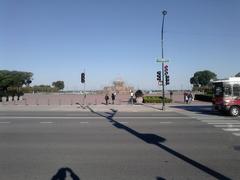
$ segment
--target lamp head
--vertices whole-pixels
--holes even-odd
[[[167,13],[167,11],[165,10],[161,12],[163,13],[161,14],[166,15]]]

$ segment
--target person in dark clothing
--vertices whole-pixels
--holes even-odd
[[[105,96],[106,105],[108,105],[108,103],[109,97],[107,93]]]
[[[112,100],[112,104],[114,104],[115,98],[115,94],[113,92],[111,96]]]

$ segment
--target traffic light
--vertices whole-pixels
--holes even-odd
[[[165,77],[166,85],[169,85],[170,83],[170,79],[169,75],[166,75]]]
[[[81,73],[81,83],[85,83],[85,73]]]
[[[157,80],[160,81],[161,81],[161,71],[157,71]]]
[[[164,72],[167,77],[168,74],[168,65],[165,65],[164,68]]]

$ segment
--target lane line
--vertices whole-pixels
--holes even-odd
[[[0,124],[9,124],[11,122],[0,122]]]
[[[124,124],[128,124],[128,122],[120,122],[118,123]]]
[[[173,122],[160,122],[160,124],[171,124]]]
[[[39,122],[42,124],[52,124],[54,122]]]
[[[108,116],[104,117],[80,117],[82,116],[78,117],[62,117],[64,116],[59,117],[55,117],[51,116],[50,117],[32,116],[31,117],[29,116],[25,117],[21,116],[23,117],[17,116],[0,116],[0,119],[106,119],[107,117]],[[113,119],[194,119],[191,117],[142,117],[144,116],[139,117],[135,116],[137,117],[113,117]]]
[[[79,122],[82,124],[88,124],[88,122]]]

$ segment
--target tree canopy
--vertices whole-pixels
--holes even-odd
[[[235,77],[240,77],[240,72],[236,74]]]
[[[52,85],[53,86],[58,89],[60,90],[64,89],[64,81],[55,81],[57,82],[53,82]]]
[[[23,86],[24,85],[30,86],[29,85],[32,81],[32,79],[33,73],[30,72],[16,71],[0,70],[0,90],[1,88],[4,92],[5,91],[9,88],[7,87],[18,87],[18,88]]]
[[[215,79],[216,79],[217,75],[214,73],[208,70],[203,70],[205,71],[199,71],[195,72],[193,77],[190,78],[190,83],[194,85],[193,86],[197,87],[201,86],[199,87],[207,86],[209,84],[210,80]]]

